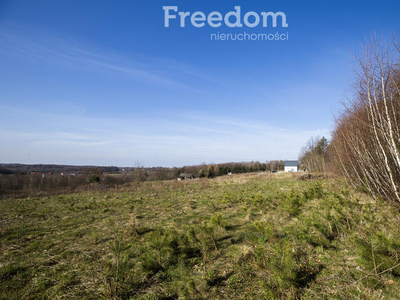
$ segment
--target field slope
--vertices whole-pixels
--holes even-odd
[[[317,297],[325,299],[400,299],[400,219],[398,209],[379,199],[375,200],[365,194],[351,190],[341,181],[329,179],[301,180],[290,174],[250,174],[229,176],[208,180],[147,182],[123,187],[119,190],[33,198],[2,200],[0,206],[0,299],[259,299],[313,299]]]

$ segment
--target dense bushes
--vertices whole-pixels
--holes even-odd
[[[347,104],[343,113],[337,120],[332,140],[331,147],[335,154],[334,159],[336,167],[353,186],[362,186],[374,196],[382,196],[388,199],[400,201],[400,82],[399,49],[398,45],[392,44],[385,48],[374,38],[367,46],[363,55],[358,61],[359,67],[356,73],[356,78],[354,88],[354,96]],[[396,51],[397,55],[393,55]]]
[[[280,160],[275,161],[267,161],[266,163],[262,163],[257,161],[247,162],[235,162],[215,164],[206,164],[191,166],[186,166],[179,168],[174,168],[175,172],[175,176],[178,177],[180,173],[190,173],[197,177],[201,178],[203,177],[212,178],[218,176],[225,175],[229,173],[234,173],[236,174],[252,172],[263,171],[284,170],[284,161]]]
[[[0,175],[0,197],[18,197],[55,194],[106,188],[121,186],[127,183],[136,183],[146,181],[169,180],[175,179],[182,173],[190,173],[199,178],[212,178],[218,176],[225,175],[230,172],[235,173],[241,173],[261,171],[279,170],[283,169],[284,161],[271,161],[266,163],[254,162],[230,163],[188,166],[180,168],[169,168],[157,167],[151,168],[137,167],[131,170],[119,173],[103,173],[103,169],[108,167],[83,167],[79,173],[61,175],[60,173],[56,174],[37,172],[33,174],[16,174]],[[50,165],[53,169],[57,166]],[[111,167],[109,168],[114,171]]]
[[[328,150],[329,144],[328,140],[324,137],[321,138],[317,137],[312,137],[302,149],[300,157],[300,164],[304,166],[309,172],[324,172],[328,171],[329,157],[329,152]]]

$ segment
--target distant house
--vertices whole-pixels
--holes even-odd
[[[298,161],[296,160],[297,161],[291,160],[287,160],[286,162],[285,160],[284,171],[287,172],[298,172]]]
[[[181,173],[178,178],[178,180],[184,180],[193,179],[196,177],[193,174],[189,173]]]
[[[31,171],[31,175],[42,175],[42,177],[46,176],[50,176],[53,175],[52,172],[44,173],[45,172]]]

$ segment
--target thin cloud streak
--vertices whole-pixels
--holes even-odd
[[[135,80],[166,88],[173,89],[198,90],[182,80],[188,77],[216,83],[220,83],[220,81],[208,75],[206,71],[198,70],[194,71],[192,66],[170,60],[165,60],[158,58],[153,58],[140,55],[136,57],[128,57],[117,53],[109,49],[105,49],[87,42],[78,41],[70,39],[51,36],[47,33],[35,31],[35,34],[21,34],[19,30],[12,32],[0,29],[0,49],[13,55],[17,55],[24,59],[29,59],[36,62],[40,61],[65,67],[76,68],[89,71],[104,72],[118,75],[127,76]],[[29,37],[34,35],[36,38]],[[24,31],[29,32],[26,28]]]
[[[256,123],[250,120],[231,121],[221,116],[206,117],[194,114],[178,118],[174,116],[174,121],[164,118],[153,118],[129,120],[96,118],[46,113],[31,110],[14,108],[3,114],[1,122],[10,123],[18,123],[28,119],[27,115],[35,115],[43,121],[40,128],[24,126],[22,130],[0,130],[0,143],[7,146],[0,149],[0,156],[4,162],[20,162],[23,157],[22,162],[39,163],[53,163],[114,165],[123,166],[133,165],[138,160],[149,166],[161,165],[166,166],[179,166],[193,163],[239,161],[282,159],[292,159],[297,157],[301,148],[311,136],[320,135],[329,136],[329,131],[325,129],[308,131],[301,131],[282,128],[277,128],[265,123]],[[61,126],[59,120],[63,120],[63,124],[80,124],[68,127]],[[9,128],[18,128],[14,126]]]

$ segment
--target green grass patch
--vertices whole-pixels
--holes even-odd
[[[245,174],[184,182],[173,181],[147,182],[125,187],[122,191],[74,194],[0,201],[0,299],[207,299],[313,299],[317,297],[328,299],[367,299],[400,298],[400,219],[398,209],[380,200],[375,200],[363,193],[351,190],[341,181],[327,179],[300,181],[289,175],[263,176]]]

